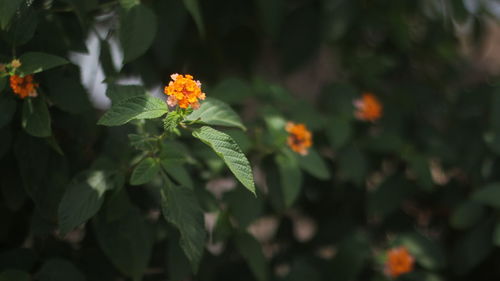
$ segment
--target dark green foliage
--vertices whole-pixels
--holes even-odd
[[[377,281],[400,280],[437,281],[500,280],[500,175],[500,88],[496,46],[489,45],[497,35],[498,5],[494,0],[471,1],[461,0],[381,1],[357,0],[0,0],[0,281],[202,280],[283,281],[360,280]],[[174,73],[194,75],[206,96],[197,109],[169,106],[164,91]],[[388,277],[385,270],[388,249],[404,245],[415,260],[413,271],[395,278]],[[313,145],[305,156],[293,151],[287,142],[298,142],[284,130],[287,122],[304,123],[311,132]],[[360,120],[355,113],[359,106],[355,101],[370,91],[382,104],[382,117],[374,121]],[[33,75],[37,97],[20,98],[9,84],[11,76]]]

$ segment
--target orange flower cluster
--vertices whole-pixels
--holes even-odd
[[[10,85],[14,93],[16,94],[22,98],[31,97],[36,97],[38,94],[36,90],[36,87],[38,87],[38,83],[34,83],[33,77],[32,75],[28,75],[24,77],[19,76],[15,75],[11,75],[13,76],[10,76]]]
[[[308,149],[312,144],[312,135],[310,131],[306,127],[304,124],[296,124],[292,122],[288,122],[285,128],[289,135],[287,141],[290,148],[294,151],[302,155],[307,155]]]
[[[173,81],[170,81],[168,85],[164,88],[164,93],[169,96],[167,100],[168,105],[173,107],[174,106],[179,105],[180,108],[188,108],[190,105],[194,110],[200,107],[199,100],[205,100],[205,94],[201,90],[201,82],[193,80],[193,76],[189,75],[172,74],[171,77]]]
[[[374,94],[370,93],[363,93],[362,98],[354,100],[354,105],[356,109],[355,116],[357,119],[365,121],[375,121],[379,119],[382,115],[382,109],[383,109],[381,104]]]
[[[408,251],[406,247],[402,246],[388,250],[388,258],[384,270],[385,274],[392,278],[395,278],[401,275],[412,271],[414,264],[414,259]]]

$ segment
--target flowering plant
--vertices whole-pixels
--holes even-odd
[[[500,103],[496,41],[498,5],[494,0],[468,1],[457,0],[387,1],[318,0],[271,1],[167,0],[0,0],[0,276],[0,280],[70,281],[177,281],[198,280],[289,281],[354,280],[385,281],[498,280],[500,276],[496,267],[500,242],[500,181],[496,172],[500,164]]]

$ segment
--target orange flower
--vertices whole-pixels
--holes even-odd
[[[375,121],[379,119],[382,115],[382,109],[383,109],[382,105],[373,93],[363,93],[362,98],[356,99],[353,103],[356,109],[355,116],[357,119],[365,121]]]
[[[414,264],[414,259],[408,251],[406,247],[402,246],[388,250],[388,258],[386,262],[384,271],[386,275],[390,276],[391,278],[395,278],[401,275],[412,271]]]
[[[187,75],[172,74],[171,77],[173,81],[168,82],[170,83],[165,87],[164,92],[168,96],[167,102],[169,106],[174,106],[179,105],[180,108],[188,108],[190,105],[194,110],[200,107],[199,100],[205,100],[205,94],[201,90],[201,82],[193,80],[193,76]]]
[[[296,124],[292,122],[288,122],[285,128],[289,135],[287,141],[290,148],[294,151],[302,155],[307,155],[308,149],[312,144],[312,135],[311,133],[304,124]]]
[[[28,75],[24,77],[19,76],[15,75],[11,75],[13,76],[10,76],[10,85],[14,93],[24,99],[24,98],[29,97],[36,97],[38,94],[36,90],[36,87],[38,87],[38,84],[33,82],[33,77],[32,75]]]

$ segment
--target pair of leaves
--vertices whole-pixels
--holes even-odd
[[[145,184],[150,182],[158,175],[162,167],[166,173],[182,186],[190,188],[193,188],[194,186],[193,182],[188,172],[184,166],[184,163],[171,155],[167,153],[162,153],[159,158],[147,157],[140,161],[135,168],[131,176],[130,185],[140,185]]]
[[[111,85],[105,94],[112,100],[113,105],[109,111],[99,120],[98,124],[108,126],[117,126],[122,125],[134,119],[149,119],[161,117],[168,112],[167,104],[161,99],[147,95],[143,87],[139,86],[133,86]],[[201,103],[201,107],[186,117],[186,121],[197,122],[210,125],[236,127],[244,130],[246,129],[238,115],[225,103],[216,99],[210,98]]]

